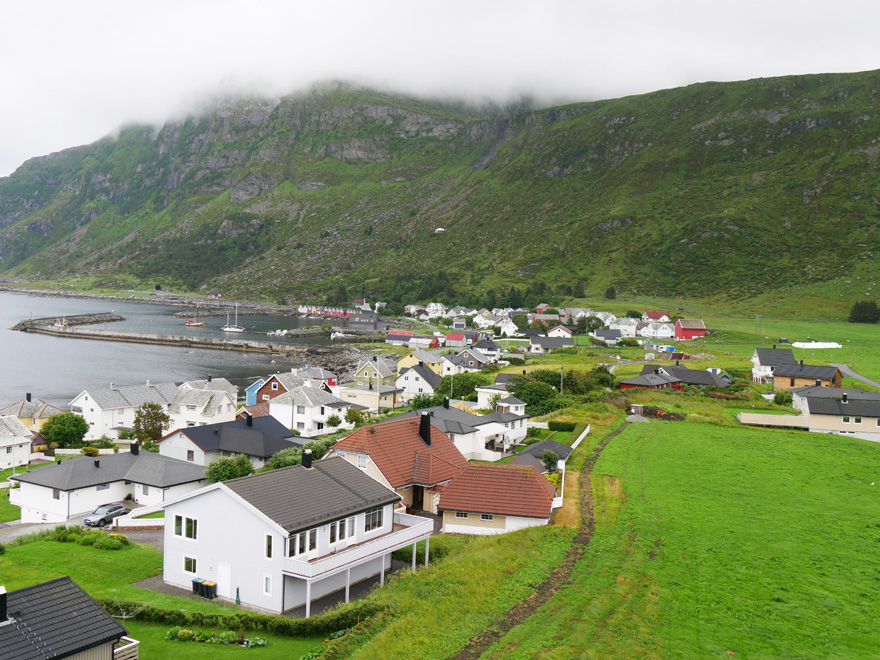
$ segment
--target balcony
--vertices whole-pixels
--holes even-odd
[[[114,649],[113,660],[138,660],[139,656],[138,646],[140,641],[124,636],[119,640],[121,645]]]
[[[376,538],[340,549],[338,552],[311,560],[301,560],[293,558],[285,558],[283,565],[283,572],[294,577],[305,579],[322,578],[354,564],[365,562],[429,537],[432,533],[434,524],[432,520],[403,513],[393,513],[393,530]]]

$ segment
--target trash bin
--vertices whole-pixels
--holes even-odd
[[[196,578],[192,580],[192,591],[194,595],[201,595],[201,586],[204,580],[200,578]]]
[[[216,588],[217,586],[215,582],[204,582],[205,593],[205,597],[211,599],[216,599]]]

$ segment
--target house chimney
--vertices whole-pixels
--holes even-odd
[[[372,360],[373,362],[377,362],[377,356],[373,356]]]
[[[450,399],[447,397],[445,397],[443,401],[443,406],[445,409],[449,409],[450,405]]]
[[[100,468],[100,461],[99,459],[95,459],[94,462],[94,464],[96,468]]]
[[[208,375],[207,378],[207,382],[210,383],[211,383],[212,379],[212,375]]]
[[[305,449],[302,455],[302,466],[306,469],[312,469],[312,449]]]
[[[146,382],[146,386],[149,387],[151,387],[151,384],[149,378]]]
[[[423,361],[420,360],[418,364],[419,367],[423,367],[425,366]]]
[[[842,395],[842,403],[848,403],[848,395],[845,391]]]
[[[420,417],[419,435],[427,446],[431,446],[431,431],[430,414],[426,413],[422,413]]]
[[[253,415],[246,411],[245,410],[246,426],[251,427],[253,426]]]
[[[7,619],[7,594],[5,586],[0,586],[0,624],[5,623]]]
[[[130,443],[130,453],[134,455],[138,455],[139,453],[139,443],[136,441]]]
[[[817,386],[821,386],[821,381],[820,379],[816,379],[815,384]]]
[[[26,394],[26,400],[27,402],[31,402],[31,393],[29,392],[27,393]]]

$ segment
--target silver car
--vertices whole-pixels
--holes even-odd
[[[100,506],[91,514],[86,517],[84,521],[87,526],[104,526],[110,521],[115,518],[129,513],[129,510],[122,504],[115,503],[113,504],[105,504]]]

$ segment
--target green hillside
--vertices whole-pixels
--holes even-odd
[[[880,71],[701,84],[628,98],[503,114],[327,83],[281,99],[231,101],[161,128],[127,127],[115,138],[31,160],[0,182],[0,269],[8,276],[40,280],[89,276],[105,284],[160,281],[172,285],[291,299],[312,298],[345,287],[390,299],[436,297],[479,303],[492,291],[543,283],[562,292],[582,282],[594,294],[611,285],[646,296],[745,299],[807,285],[825,286],[859,272],[839,302],[843,306],[871,292],[877,274],[880,132]]]

